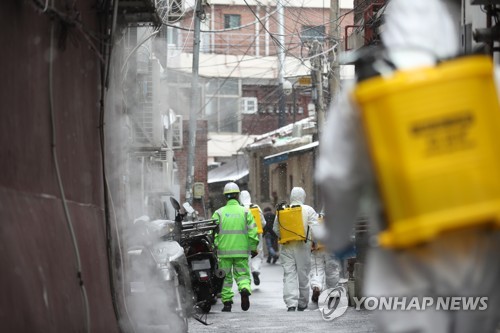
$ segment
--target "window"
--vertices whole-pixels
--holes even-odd
[[[174,149],[178,149],[182,148],[183,144],[183,118],[181,115],[177,115],[176,114],[174,123],[173,123],[171,128],[172,134],[172,148]]]
[[[326,36],[325,32],[325,28],[324,24],[319,26],[302,26],[301,37],[302,42],[312,42],[313,40],[317,40],[321,42],[324,41],[324,40]]]
[[[167,43],[169,46],[170,47],[174,47],[178,45],[179,35],[179,30],[175,28],[167,26],[164,27],[167,29],[167,35],[166,37]]]
[[[240,105],[240,81],[233,79],[222,79],[214,78],[207,81],[206,86],[206,100],[205,115],[208,122],[208,128],[210,132],[225,132],[240,133]]]
[[[225,14],[224,17],[224,28],[226,29],[231,28],[235,28],[241,26],[241,15],[235,14]]]
[[[257,98],[253,97],[244,97],[242,98],[241,99],[241,107],[242,113],[247,114],[252,114],[257,113],[258,107],[258,102]]]

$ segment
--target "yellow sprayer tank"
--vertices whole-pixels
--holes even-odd
[[[250,211],[254,218],[257,228],[257,230],[258,234],[262,234],[263,232],[261,217],[259,208],[256,206],[250,206]]]
[[[283,244],[287,243],[291,241],[304,241],[306,237],[302,217],[302,206],[292,206],[277,210],[279,227],[280,233],[280,238],[279,243]]]
[[[384,203],[387,229],[379,235],[379,241],[382,246],[390,248],[404,248],[430,240],[448,230],[480,225],[500,226],[500,108],[493,76],[493,65],[490,56],[476,55],[459,58],[444,62],[434,67],[395,72],[390,78],[378,77],[360,83],[354,92],[353,97],[359,106],[367,143],[378,180],[379,189]]]

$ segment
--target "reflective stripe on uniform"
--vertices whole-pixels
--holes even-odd
[[[230,234],[248,234],[248,230],[220,230],[219,233],[219,235]]]
[[[244,268],[238,267],[234,267],[233,270],[235,272],[243,273],[247,272],[247,269],[243,267]]]
[[[245,255],[249,254],[249,251],[247,250],[218,250],[218,254],[221,255],[237,255],[242,254],[240,255]]]
[[[219,222],[221,222],[221,218],[220,209],[216,211],[215,214],[217,214],[219,218],[219,220],[218,218]]]
[[[248,225],[247,229],[252,229],[257,227],[258,226],[254,223],[249,225]]]
[[[245,280],[248,280],[249,278],[248,276],[244,275],[239,277],[235,280],[238,282]]]

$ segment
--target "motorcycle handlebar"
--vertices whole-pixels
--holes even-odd
[[[183,229],[188,228],[194,227],[198,226],[202,224],[213,224],[215,227],[215,221],[217,220],[211,219],[207,220],[205,220],[189,222],[182,222],[182,225]]]
[[[210,231],[215,229],[217,226],[213,225],[215,226],[205,226],[194,228],[187,228],[182,230],[183,235],[184,234],[186,233],[197,232]]]

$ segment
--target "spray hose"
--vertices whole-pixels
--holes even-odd
[[[307,243],[307,241],[312,241],[312,238],[309,238],[309,234],[310,226],[307,227],[306,235],[305,237],[300,234],[296,233],[296,232],[289,229],[283,226],[279,218],[279,209],[276,209],[277,213],[278,223],[281,228],[304,239],[304,243]]]

